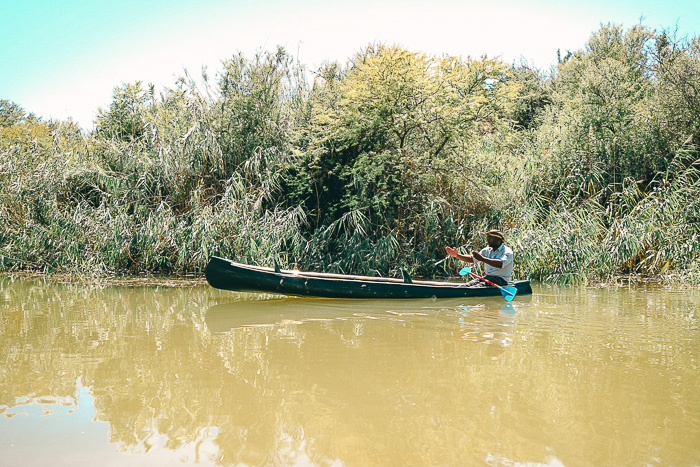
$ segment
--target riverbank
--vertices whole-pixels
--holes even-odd
[[[56,273],[40,273],[19,271],[21,272],[4,272],[0,273],[0,277],[31,279],[37,279],[48,283],[65,284],[92,285],[100,287],[116,286],[119,287],[158,287],[181,288],[193,287],[207,285],[206,279],[202,276],[170,276],[144,275],[129,277],[99,277],[74,274]]]
[[[208,284],[203,275],[185,275],[181,276],[163,275],[146,275],[118,277],[114,276],[101,277],[59,273],[42,273],[23,271],[0,272],[0,277],[39,279],[48,283],[90,285],[101,287],[113,286],[122,287],[159,287],[182,288],[203,286]],[[629,275],[625,276],[618,276],[606,281],[595,281],[582,285],[572,285],[572,287],[581,287],[589,289],[624,287],[628,288],[653,286],[661,288],[684,289],[700,289],[700,285],[683,282],[673,275],[642,276],[638,275]],[[457,279],[460,277],[456,276],[451,279]],[[419,276],[413,279],[421,279]],[[443,278],[448,281],[451,278]]]

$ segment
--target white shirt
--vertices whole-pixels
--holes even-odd
[[[494,267],[484,263],[485,271],[486,275],[501,277],[509,282],[513,272],[514,260],[514,254],[511,248],[507,247],[504,243],[499,248],[493,249],[490,247],[486,247],[480,251],[480,254],[485,257],[491,259],[502,260],[502,268]]]

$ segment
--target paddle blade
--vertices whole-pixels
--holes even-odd
[[[471,273],[471,271],[470,267],[463,267],[459,272],[460,275],[462,276],[467,275]]]
[[[517,290],[515,287],[500,287],[501,292],[506,301],[512,301],[515,297]]]

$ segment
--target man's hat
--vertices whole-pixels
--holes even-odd
[[[494,229],[488,231],[485,235],[488,237],[489,236],[500,239],[500,240],[505,241],[505,238],[502,232],[498,230]]]

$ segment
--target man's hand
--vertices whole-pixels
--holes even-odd
[[[448,246],[448,247],[445,248],[448,255],[458,258],[459,254],[456,248],[453,248]]]
[[[473,251],[472,253],[472,257],[476,260],[480,261],[486,264],[497,268],[501,268],[503,265],[503,261],[499,259],[493,259],[487,258],[482,255],[478,252],[477,251]]]

